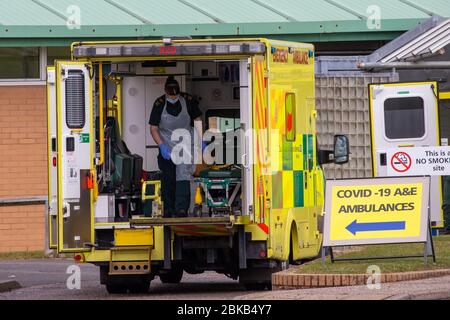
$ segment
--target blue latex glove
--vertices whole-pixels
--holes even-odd
[[[159,147],[161,155],[164,159],[169,160],[171,159],[171,152],[169,148],[166,144],[161,144]]]

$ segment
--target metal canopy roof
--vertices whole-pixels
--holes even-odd
[[[442,51],[450,42],[450,19],[448,19],[437,25],[437,26],[418,36],[413,40],[382,59],[381,62],[410,61],[415,61],[425,57],[435,55]]]
[[[387,63],[396,62],[417,61],[424,58],[436,55],[443,54],[446,46],[450,44],[450,19],[435,16],[424,22],[419,26],[410,30],[394,40],[374,52],[363,60],[367,62],[374,62]]]
[[[433,15],[450,17],[450,7],[447,0],[248,0],[63,0],[0,0],[0,46],[17,41],[25,45],[28,41],[30,45],[45,41],[60,39],[94,39],[147,38],[167,36],[217,37],[266,35],[285,39],[309,41],[323,41],[390,40],[407,30],[413,28]],[[381,27],[377,29],[369,29],[367,20],[372,14],[369,10],[375,5],[381,9]],[[80,27],[68,28],[66,22],[73,17],[77,10],[80,14]]]

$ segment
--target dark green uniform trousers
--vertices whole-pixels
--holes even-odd
[[[166,160],[160,155],[158,155],[158,164],[162,174],[161,184],[162,198],[164,209],[164,217],[187,217],[191,199],[190,185],[190,181],[176,181],[176,165],[170,160]]]

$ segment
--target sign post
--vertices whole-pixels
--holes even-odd
[[[328,180],[326,184],[324,236],[322,258],[324,263],[327,247],[330,251],[332,262],[342,260],[358,260],[396,258],[406,258],[405,256],[395,257],[376,257],[349,259],[335,259],[332,253],[332,247],[341,246],[404,243],[425,243],[424,260],[430,255],[434,255],[429,218],[430,177],[404,177],[361,179]],[[408,168],[408,158],[401,155],[397,155],[402,165],[397,168]],[[418,255],[409,257],[423,257]]]

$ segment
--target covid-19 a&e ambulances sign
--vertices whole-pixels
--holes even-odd
[[[339,180],[327,180],[325,202],[324,247],[367,244],[388,243],[427,242],[429,189],[430,177],[406,177],[396,178],[353,179]]]

